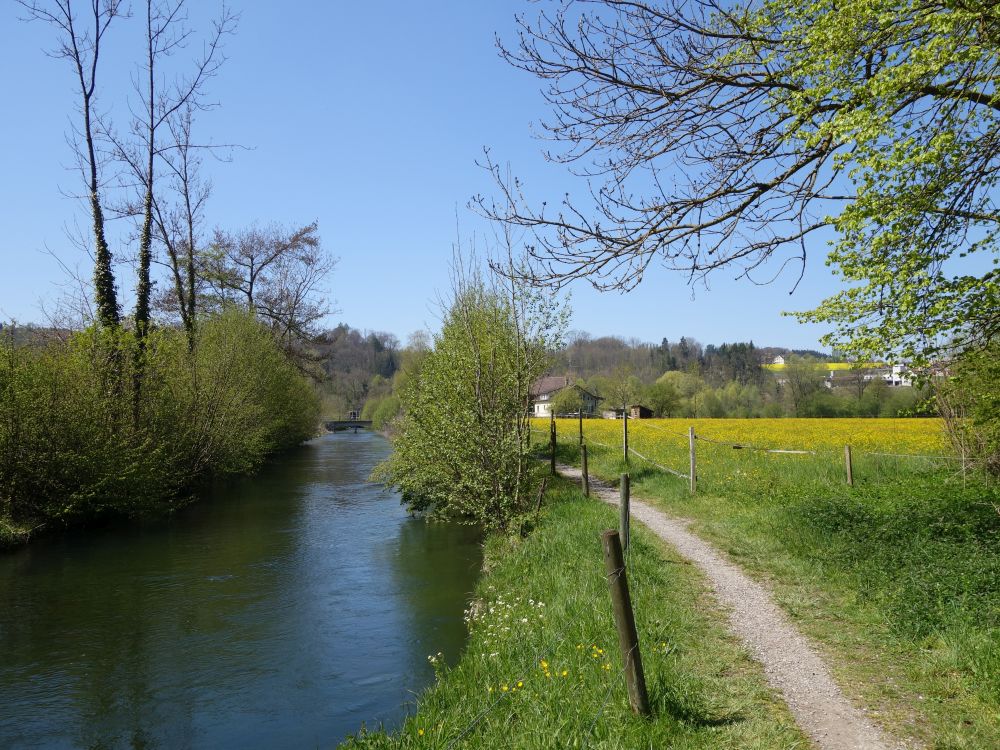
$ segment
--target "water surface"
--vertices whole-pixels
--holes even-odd
[[[362,432],[327,435],[285,456],[253,478],[230,482],[169,520],[51,537],[0,557],[0,748],[155,748],[234,748],[331,747],[364,724],[397,726],[415,695],[434,679],[426,655],[440,651],[453,662],[464,642],[463,610],[480,568],[480,550],[475,533],[464,527],[428,524],[407,517],[394,493],[365,481],[372,467],[390,452],[382,437]]]

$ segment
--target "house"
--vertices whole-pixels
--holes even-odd
[[[779,355],[773,358],[772,365],[784,366],[786,363],[784,357]]]
[[[913,383],[913,375],[904,365],[894,364],[889,372],[883,373],[883,379],[889,387],[912,387]]]
[[[881,381],[890,387],[913,387],[915,376],[904,364],[896,364],[889,366],[872,364],[868,366],[850,370],[831,370],[824,383],[827,388],[850,387],[862,389],[869,383]]]
[[[551,406],[551,401],[558,393],[566,388],[574,388],[580,393],[582,401],[582,416],[591,417],[595,415],[600,398],[581,387],[572,383],[569,377],[563,376],[544,376],[532,385],[529,393],[532,401],[532,417],[552,417]]]

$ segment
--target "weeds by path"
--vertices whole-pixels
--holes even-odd
[[[547,494],[539,526],[525,539],[493,539],[488,543],[486,570],[469,613],[471,638],[458,666],[440,667],[439,682],[420,698],[417,710],[396,733],[364,732],[346,742],[344,748],[604,748],[663,747],[714,750],[777,750],[809,746],[782,703],[769,690],[759,668],[726,631],[698,573],[643,529],[635,529],[629,557],[629,575],[654,719],[635,718],[628,708],[598,533],[618,523],[613,509],[582,499],[577,490],[560,479]]]

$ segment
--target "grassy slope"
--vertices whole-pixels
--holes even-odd
[[[762,456],[729,450],[729,457],[700,443],[698,451],[706,453],[697,496],[688,495],[687,483],[636,461],[632,469],[634,494],[653,500],[673,514],[696,519],[695,529],[760,579],[768,580],[779,601],[804,630],[828,652],[835,673],[847,691],[879,712],[877,717],[899,735],[917,738],[932,748],[1000,748],[1000,511],[1000,491],[920,463],[866,459],[855,464],[858,487],[847,488],[841,467],[820,457]],[[618,453],[591,446],[591,472],[610,480],[624,469]],[[574,463],[579,455],[574,445],[559,446],[563,459]]]
[[[525,540],[493,539],[487,547],[486,569],[479,588],[469,645],[458,666],[441,669],[438,683],[421,697],[418,709],[397,734],[363,733],[343,744],[350,748],[465,747],[567,748],[641,748],[648,747],[759,750],[808,746],[782,703],[772,697],[758,668],[722,628],[723,616],[715,611],[698,574],[641,528],[634,532],[629,574],[647,680],[656,718],[646,720],[633,717],[627,705],[600,546],[599,531],[618,525],[615,510],[583,498],[562,480],[549,491],[539,527]],[[482,719],[463,738],[450,745],[478,716]]]

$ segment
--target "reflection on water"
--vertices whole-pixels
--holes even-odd
[[[463,610],[480,567],[477,536],[468,528],[428,524],[406,517],[395,494],[365,481],[372,466],[387,455],[390,446],[377,435],[344,433],[319,438],[253,478],[229,483],[176,517],[154,524],[63,535],[0,557],[0,747],[174,748],[185,747],[330,747],[361,725],[398,724],[408,701],[434,677],[425,657],[439,651],[454,661],[464,641]]]

